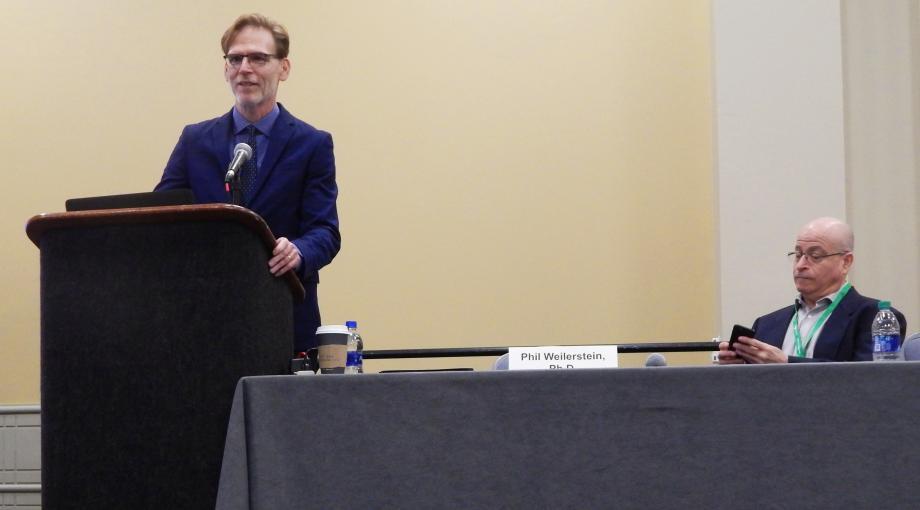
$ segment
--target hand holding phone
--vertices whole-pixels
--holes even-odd
[[[752,329],[736,324],[733,328],[730,338],[729,343],[729,349],[734,351],[734,345],[738,338],[742,336],[754,338],[755,333]]]

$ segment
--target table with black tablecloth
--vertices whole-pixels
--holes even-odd
[[[719,366],[584,370],[251,377],[240,380],[228,427],[217,509],[360,508],[916,508],[920,494],[920,362],[763,366]]]

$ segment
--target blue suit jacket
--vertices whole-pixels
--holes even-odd
[[[320,322],[316,291],[319,269],[328,264],[339,251],[340,241],[336,204],[337,192],[332,138],[330,134],[316,129],[293,116],[279,103],[280,114],[271,130],[267,152],[261,165],[248,207],[262,217],[276,237],[286,237],[296,245],[303,257],[298,273],[306,291],[305,301],[294,306],[294,351],[304,351],[314,345],[314,333]],[[229,194],[225,191],[224,176],[230,162],[233,136],[232,110],[223,116],[185,127],[170,157],[156,190],[191,188],[198,203],[230,202]]]
[[[872,361],[873,344],[871,333],[872,323],[877,312],[878,300],[862,296],[853,287],[840,302],[836,310],[829,316],[815,342],[813,358],[789,357],[789,362],[832,361]],[[752,328],[757,339],[782,349],[784,339],[795,310],[795,306],[789,306],[756,319]],[[899,321],[902,340],[906,331],[906,318],[898,311],[893,309]]]

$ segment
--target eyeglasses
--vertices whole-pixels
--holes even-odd
[[[253,53],[249,54],[228,54],[223,57],[230,66],[238,69],[246,58],[252,67],[260,67],[264,66],[273,58],[277,58],[276,56],[263,53]]]
[[[828,254],[822,254],[818,252],[806,253],[799,251],[788,252],[787,255],[790,261],[797,263],[804,257],[807,262],[814,264],[818,263],[822,260],[831,256],[844,255],[850,253],[849,251],[844,251]]]

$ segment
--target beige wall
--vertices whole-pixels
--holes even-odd
[[[891,301],[906,316],[908,334],[920,330],[920,220],[916,198],[920,190],[920,170],[917,153],[920,118],[920,0],[821,0],[806,2],[795,0],[712,0],[715,99],[720,259],[718,275],[723,335],[735,323],[750,323],[763,313],[791,303],[795,293],[789,263],[782,254],[790,250],[796,230],[809,219],[827,214],[844,218],[853,226],[856,240],[855,263],[849,279],[862,294]]]
[[[280,100],[299,117],[335,135],[343,250],[322,276],[320,295],[325,323],[359,320],[370,348],[484,346],[708,339],[717,334],[709,6],[708,1],[383,1],[294,2],[262,1],[259,10],[286,23],[292,35],[293,75],[280,89]],[[236,15],[252,7],[249,2],[217,1],[54,2],[37,0],[5,0],[0,29],[8,42],[0,132],[3,155],[2,271],[0,313],[0,404],[38,402],[39,285],[38,250],[24,237],[24,223],[32,214],[61,210],[67,197],[141,191],[152,188],[183,125],[226,112],[232,100],[222,79],[218,36]],[[419,362],[426,366],[487,366],[489,359]],[[677,357],[686,363],[706,362],[702,353]],[[370,369],[393,368],[393,363],[376,362]]]
[[[920,206],[916,201],[920,193],[920,158],[917,151],[920,140],[920,0],[887,0],[883,2],[862,2],[858,0],[842,0],[841,5],[844,33],[843,65],[846,106],[847,214],[856,233],[857,260],[851,278],[862,293],[890,301],[906,316],[908,335],[920,331]]]
[[[811,219],[822,216],[846,218],[845,121],[842,73],[840,5],[837,0],[802,2],[798,0],[713,0],[715,104],[720,251],[721,332],[727,334],[734,323],[751,325],[757,317],[792,303],[796,292],[792,279],[792,267],[784,254],[792,249],[798,229]],[[857,250],[856,267],[860,266],[860,254]]]

